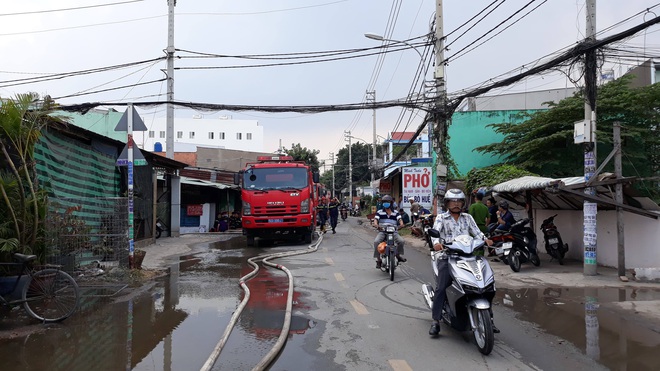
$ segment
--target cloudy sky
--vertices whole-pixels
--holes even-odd
[[[365,32],[385,35],[394,40],[424,40],[423,36],[431,31],[436,0],[242,0],[178,0],[175,10],[175,45],[178,57],[208,54],[226,56],[211,58],[178,58],[175,62],[175,99],[179,101],[256,106],[328,105],[364,102],[367,90],[376,91],[376,101],[400,99],[409,95],[424,48],[406,48],[378,57],[378,49],[359,53],[354,51],[380,46],[381,42],[364,37]],[[165,100],[164,60],[135,64],[164,56],[167,40],[167,0],[31,0],[27,1],[3,1],[0,16],[0,98],[30,91],[54,96],[62,104],[93,102],[128,102]],[[585,35],[585,0],[444,0],[444,28],[448,43],[447,89],[450,94],[475,86],[506,73],[523,71],[534,61],[576,43]],[[372,110],[313,114],[291,113],[272,114],[256,111],[202,113],[209,118],[228,114],[237,119],[257,119],[266,132],[265,151],[276,151],[280,141],[286,148],[295,143],[320,151],[319,158],[326,159],[345,145],[343,131],[350,131],[353,136],[371,143],[373,136]],[[597,6],[597,28],[601,37],[617,33],[660,14],[657,2],[649,0],[599,0]],[[423,113],[395,108],[377,110],[377,134],[384,137],[391,131],[414,130],[422,123]],[[499,93],[539,90],[571,85],[564,75],[556,74],[528,79]],[[625,42],[640,54],[653,55],[660,43],[657,25]],[[22,84],[14,80],[102,68],[128,63],[126,68]],[[311,52],[341,51],[349,52],[320,63],[299,63],[310,59],[282,59],[283,55],[304,56]],[[148,127],[152,117],[165,117],[165,105],[140,111]],[[628,56],[615,65],[605,65],[618,75],[636,61]],[[486,8],[492,12],[481,21],[460,26]],[[200,113],[177,108],[176,117],[188,117]],[[235,57],[247,55],[270,56],[259,60]],[[428,81],[434,79],[431,68],[424,77]],[[509,18],[491,34],[486,33]]]

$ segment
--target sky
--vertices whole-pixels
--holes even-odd
[[[27,1],[4,1],[0,11],[0,98],[28,92],[53,96],[58,103],[165,101],[167,88],[164,79],[165,60],[140,64],[121,69],[19,85],[13,80],[127,64],[163,57],[167,42],[167,0],[31,0]],[[392,40],[406,40],[421,37],[432,31],[436,0],[282,0],[278,1],[178,0],[175,9],[174,29],[175,49],[225,56],[286,54],[376,48],[381,42],[366,38],[365,33],[385,35]],[[246,67],[261,64],[300,62],[306,59],[182,58],[193,53],[175,52],[174,96],[176,101],[255,106],[321,106],[365,102],[367,91],[375,91],[376,102],[401,99],[409,95],[424,49],[399,43],[401,50],[378,57],[378,49],[370,50],[372,55],[312,63],[262,67]],[[447,35],[445,57],[451,57],[446,68],[447,93],[451,95],[479,85],[503,74],[522,72],[537,60],[578,42],[585,36],[585,0],[444,0],[443,5],[443,31]],[[176,108],[175,117],[188,117],[201,113],[207,118],[229,115],[235,119],[255,119],[265,128],[264,152],[275,152],[281,144],[288,149],[295,143],[319,151],[318,158],[327,161],[347,144],[345,132],[349,130],[354,141],[373,142],[373,110],[316,113],[271,113],[255,111],[198,112]],[[599,38],[619,32],[660,15],[659,2],[648,0],[597,0],[597,29]],[[424,112],[393,107],[376,110],[377,136],[386,137],[390,131],[415,131],[423,121]],[[531,78],[491,94],[531,91],[572,86],[564,74],[557,74]],[[659,25],[655,25],[627,40],[625,45],[650,54],[659,46]],[[139,111],[148,128],[152,118],[166,116],[164,104]],[[636,61],[627,59],[618,64],[607,63],[603,68],[612,68],[617,77]],[[458,28],[485,8],[493,11],[483,21]],[[479,38],[512,15],[495,33],[510,25],[498,35]],[[433,79],[432,67],[423,78],[430,83]],[[201,66],[213,68],[188,69]]]

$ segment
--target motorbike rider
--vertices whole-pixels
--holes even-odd
[[[382,209],[378,210],[375,215],[372,223],[374,227],[378,228],[380,221],[381,221],[393,224],[398,224],[400,228],[404,227],[404,224],[400,214],[393,209],[393,198],[389,195],[382,196]],[[374,241],[374,258],[376,258],[376,266],[379,270],[382,264],[379,253],[377,249],[378,245],[385,240],[386,236],[384,231],[379,231]],[[404,252],[404,247],[405,241],[397,232],[394,235],[395,242],[398,246],[398,253],[396,257],[399,262],[405,262],[408,260],[401,256]]]
[[[458,189],[451,189],[446,192],[443,203],[447,211],[437,216],[433,228],[440,232],[440,237],[446,242],[452,242],[455,237],[468,234],[476,238],[485,240],[487,245],[491,246],[493,242],[482,233],[471,215],[462,211],[466,202],[464,193]],[[445,290],[451,283],[448,260],[446,254],[437,260],[438,268],[438,273],[433,297],[432,314],[433,323],[429,331],[429,335],[436,337],[440,332],[440,321],[442,318],[442,311],[446,298]],[[432,237],[433,249],[439,251],[443,249],[443,246],[439,239]],[[495,333],[501,332],[493,324],[493,329]]]

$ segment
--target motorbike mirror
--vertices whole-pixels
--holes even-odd
[[[438,230],[434,229],[430,229],[426,232],[428,233],[430,237],[435,238],[440,238],[440,232]]]

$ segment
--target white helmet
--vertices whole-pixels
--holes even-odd
[[[461,190],[457,189],[449,189],[446,193],[444,197],[444,202],[445,206],[449,201],[461,201],[464,206],[465,202],[465,195]]]

